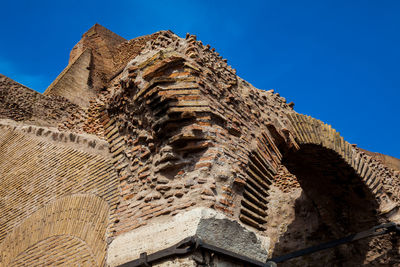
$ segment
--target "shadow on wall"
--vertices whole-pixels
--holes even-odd
[[[345,236],[349,234],[366,230],[380,223],[377,214],[378,204],[370,191],[353,169],[335,152],[317,145],[302,145],[299,150],[286,152],[282,161],[289,171],[296,176],[303,191],[301,196],[295,202],[295,219],[288,227],[284,235],[279,238],[273,257],[278,256]],[[287,261],[279,266],[360,266],[371,259],[371,252],[376,248],[369,238],[359,241]]]

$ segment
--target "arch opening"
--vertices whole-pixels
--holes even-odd
[[[301,193],[294,203],[294,220],[290,222],[285,233],[279,237],[274,252],[274,256],[279,256],[303,248],[319,244],[354,233],[366,230],[382,222],[377,213],[379,206],[374,195],[352,167],[347,164],[335,151],[316,144],[302,144],[298,150],[289,150],[283,155],[282,163],[291,174],[295,175],[300,185]],[[372,253],[374,240],[365,239],[331,249],[288,261],[282,266],[314,266],[315,262],[330,266],[359,266],[373,260]]]

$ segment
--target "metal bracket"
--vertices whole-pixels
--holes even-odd
[[[282,256],[269,259],[266,263],[252,259],[252,258],[229,251],[204,242],[200,237],[196,236],[187,237],[178,243],[170,247],[148,255],[146,252],[140,254],[140,258],[121,265],[118,267],[137,267],[142,266],[147,267],[152,266],[152,263],[172,256],[187,254],[201,248],[207,250],[214,252],[214,253],[224,255],[244,263],[247,265],[263,267],[277,267],[276,263],[287,261],[287,260],[330,248],[346,243],[370,237],[383,235],[391,232],[395,232],[400,235],[400,225],[393,223],[389,223],[385,224],[379,225],[368,230],[358,233],[350,235],[346,237],[321,244],[290,253]]]
[[[183,255],[201,248],[207,250],[214,252],[214,253],[224,255],[253,266],[259,266],[261,267],[270,266],[263,262],[255,260],[246,256],[241,255],[215,246],[207,243],[202,240],[202,239],[195,235],[184,239],[178,243],[170,247],[148,255],[146,252],[140,254],[140,258],[124,264],[123,264],[118,267],[125,267],[152,266],[151,263],[157,261],[170,257],[170,256]]]
[[[342,244],[347,243],[366,238],[378,236],[390,233],[391,232],[395,232],[400,235],[400,225],[396,224],[392,222],[393,223],[388,223],[379,225],[371,228],[371,229],[361,232],[347,236],[343,238],[331,241],[314,246],[303,249],[281,256],[270,259],[269,261],[272,262],[278,263],[286,261],[290,259],[302,256],[313,253],[319,251],[335,247]]]
[[[163,259],[173,255],[182,255],[190,252],[196,249],[198,243],[195,236],[191,236],[170,247],[151,254],[149,255],[145,252],[140,254],[140,258],[124,264],[120,265],[120,267],[130,267],[143,266],[147,267],[152,266],[151,263],[155,261]]]

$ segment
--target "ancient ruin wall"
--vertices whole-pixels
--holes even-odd
[[[65,258],[68,253],[72,256],[67,260],[74,264],[80,263],[86,266],[99,266],[105,261],[106,235],[112,229],[111,221],[118,199],[117,188],[117,179],[112,165],[109,159],[108,144],[94,137],[85,136],[62,132],[44,127],[30,126],[19,126],[12,122],[2,121],[0,128],[0,184],[0,214],[0,266],[18,266],[48,264],[63,262],[61,258]],[[70,245],[62,251],[63,255],[54,247],[61,247],[63,241]],[[74,253],[82,253],[81,257],[73,257]]]
[[[365,154],[353,145],[348,143],[330,126],[308,116],[296,114],[287,114],[292,123],[293,132],[299,148],[293,149],[284,149],[282,164],[286,166],[276,178],[276,183],[283,191],[273,188],[271,192],[268,215],[268,232],[274,243],[274,255],[279,256],[302,247],[315,245],[366,229],[387,221],[399,222],[398,200],[399,178],[396,173]],[[287,262],[284,266],[298,266],[311,265],[316,262],[327,264],[347,264],[357,266],[368,264],[373,266],[383,264],[392,264],[400,260],[396,248],[398,244],[394,235],[369,239],[345,245]],[[280,237],[276,239],[277,232]]]
[[[281,97],[274,94],[260,91],[237,77],[234,70],[215,53],[195,40],[194,35],[183,40],[170,32],[164,32],[155,40],[148,43],[148,47],[130,63],[122,75],[122,82],[114,90],[107,106],[108,117],[118,126],[115,130],[125,141],[125,154],[119,159],[121,168],[121,184],[122,200],[120,206],[117,235],[145,224],[152,218],[167,214],[176,214],[181,209],[197,206],[212,207],[220,210],[232,217],[239,217],[241,196],[248,173],[247,166],[250,154],[257,149],[257,137],[264,133],[263,144],[259,147],[274,146],[266,124],[277,123],[281,127],[288,121],[278,112],[285,109],[292,110]],[[262,224],[266,222],[257,214],[250,210],[242,217],[258,229],[263,229]],[[277,165],[277,159],[273,159],[275,152],[258,152],[264,163],[264,168]],[[258,184],[258,190],[265,194],[266,189]],[[255,209],[260,200],[252,200],[257,202],[252,205]],[[248,189],[247,194],[258,194]],[[272,174],[275,169],[267,170]],[[251,99],[263,99],[256,102]]]
[[[68,65],[45,91],[44,95],[62,96],[68,99],[73,103],[85,108],[89,107],[89,101],[95,99],[98,93],[106,89],[113,78],[120,73],[127,63],[131,59],[138,55],[147,41],[156,38],[157,34],[149,35],[133,39],[128,41],[100,25],[96,24],[85,33],[82,38],[74,47],[71,52]]]
[[[75,61],[68,65],[59,75],[46,90],[44,93],[45,95],[54,96],[61,96],[67,99],[73,103],[83,108],[87,108],[88,104],[88,100],[96,96],[96,92],[92,89],[92,78],[90,74],[92,66],[92,54],[90,49],[86,49],[77,57]]]
[[[236,76],[236,71],[208,45],[204,45],[192,35],[180,38],[168,30],[129,41],[123,41],[101,27],[96,26],[87,32],[71,54],[71,60],[77,62],[82,51],[91,51],[91,70],[88,75],[96,94],[88,98],[86,108],[59,120],[61,133],[33,127],[23,129],[4,127],[3,146],[9,154],[2,164],[7,168],[6,176],[16,172],[18,177],[34,181],[23,199],[26,203],[34,197],[31,208],[10,212],[2,232],[13,232],[6,236],[8,251],[4,261],[24,264],[30,252],[56,264],[62,260],[58,248],[49,254],[43,253],[49,245],[58,247],[60,242],[67,242],[72,248],[68,253],[80,249],[81,254],[76,256],[77,263],[98,265],[104,262],[105,235],[108,242],[108,263],[112,266],[137,258],[141,252],[156,251],[176,242],[168,233],[173,234],[179,227],[211,220],[211,225],[223,221],[233,226],[236,232],[257,234],[257,247],[248,252],[245,239],[230,245],[229,249],[246,254],[270,246],[269,255],[280,255],[304,245],[312,245],[355,231],[348,222],[364,227],[389,220],[400,220],[398,206],[399,175],[347,143],[330,127],[314,119],[296,114],[292,105],[273,91],[261,91]],[[389,263],[395,260],[395,244],[386,238],[360,244],[367,254],[358,252],[355,245],[287,263],[291,266],[325,262],[361,264],[374,262]],[[109,222],[96,224],[101,230],[88,239],[70,225],[80,224],[79,217],[57,227],[48,211],[57,210],[57,202],[70,208],[71,212],[82,212],[103,214],[95,222],[108,218]],[[46,240],[32,238],[25,242],[18,238],[35,226],[35,217],[50,217],[39,227],[47,230],[62,227],[58,236],[44,235]],[[14,158],[19,155],[24,158],[29,154],[50,158],[41,165],[43,170],[32,166],[43,161],[28,158],[26,164],[36,176],[32,179],[22,171],[18,172]],[[334,212],[345,207],[358,208],[360,216],[343,216]],[[85,144],[74,141],[82,133],[95,134]],[[134,237],[153,238],[145,250]],[[327,194],[321,194],[317,184],[322,178],[326,184]],[[91,145],[108,147],[109,152],[97,150],[94,157]],[[78,209],[82,205],[98,207],[100,212]],[[10,191],[10,200],[21,195],[20,191]],[[69,150],[59,145],[59,141],[68,142]],[[213,242],[224,245],[226,236]],[[267,252],[252,255],[265,259]],[[71,216],[60,209],[57,216]],[[64,183],[56,182],[58,177],[64,177]],[[106,205],[101,204],[94,195],[105,201]],[[68,198],[64,191],[71,192],[73,198]],[[19,188],[21,180],[10,187]],[[78,171],[66,173],[67,167]],[[79,174],[79,170],[84,170],[83,178]],[[11,218],[13,213],[18,214],[18,218]],[[25,244],[34,244],[28,250]],[[211,231],[211,236],[221,236]],[[362,209],[366,202],[369,209]],[[81,198],[77,194],[90,195]]]
[[[36,125],[51,126],[56,127],[61,120],[68,118],[72,114],[76,114],[81,112],[80,108],[63,97],[49,96],[45,96],[12,80],[5,76],[0,74],[0,118],[10,119],[15,121],[36,124]]]
[[[165,216],[171,216],[196,207],[215,208],[231,218],[238,219],[250,229],[264,236],[268,225],[269,188],[281,182],[278,171],[284,168],[282,161],[287,153],[301,149],[303,145],[303,132],[307,141],[313,140],[308,134],[317,135],[322,141],[315,143],[337,152],[332,157],[345,159],[343,168],[349,168],[349,177],[369,195],[374,194],[371,206],[373,210],[366,217],[378,223],[395,217],[398,204],[395,196],[398,185],[394,183],[380,191],[393,175],[377,171],[383,166],[367,161],[362,154],[343,141],[337,133],[329,127],[328,134],[319,131],[309,132],[315,125],[311,122],[309,126],[292,120],[293,107],[277,94],[256,89],[236,76],[235,72],[214,50],[198,41],[190,34],[184,40],[170,32],[161,32],[157,39],[148,43],[143,52],[130,63],[121,75],[120,83],[110,89],[110,98],[107,103],[105,124],[114,125],[108,132],[111,137],[124,139],[124,146],[117,149],[120,154],[117,162],[120,173],[122,199],[118,208],[119,217],[116,226],[116,236],[122,235]],[[319,210],[314,210],[321,224],[332,225],[333,220],[318,216]],[[373,214],[378,212],[388,214],[377,219]],[[352,256],[346,252],[342,261],[349,260]],[[345,234],[356,229],[348,229],[337,234]],[[292,186],[302,186],[294,179]],[[331,261],[338,258],[334,255],[330,255]],[[362,254],[356,261],[363,261]],[[309,205],[316,200],[311,198]]]

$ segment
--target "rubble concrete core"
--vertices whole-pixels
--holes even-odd
[[[268,237],[259,235],[248,229],[236,221],[228,218],[223,214],[212,209],[202,208],[196,208],[176,215],[171,218],[162,218],[136,230],[121,235],[112,240],[109,246],[107,258],[107,264],[110,266],[116,266],[139,258],[141,253],[145,252],[150,254],[172,246],[178,243],[188,237],[197,236],[207,243],[215,246],[262,262],[266,261],[268,257],[269,241]]]
[[[333,127],[319,120],[296,112],[293,104],[273,90],[260,90],[236,75],[236,71],[214,48],[199,41],[195,35],[189,34],[182,38],[170,31],[162,31],[128,40],[97,24],[87,31],[71,51],[69,64],[42,95],[0,74],[0,266],[62,265],[81,266],[115,266],[138,258],[143,251],[149,254],[176,244],[186,237],[195,235],[215,246],[260,261],[368,229],[377,224],[400,221],[400,160],[384,155],[367,151],[347,142]],[[391,234],[345,245],[284,262],[279,266],[313,266],[317,265],[356,266],[394,265],[400,262],[400,239]],[[153,266],[241,266],[232,259],[202,249],[184,256],[165,259]]]

